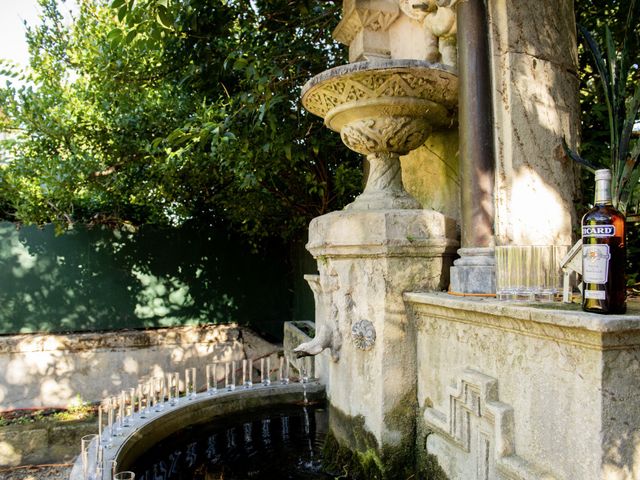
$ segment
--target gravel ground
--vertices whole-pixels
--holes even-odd
[[[0,480],[68,480],[72,466],[69,464],[62,464],[60,465],[42,465],[18,467],[0,469]]]

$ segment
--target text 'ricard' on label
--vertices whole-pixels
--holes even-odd
[[[585,237],[597,238],[602,237],[610,237],[615,235],[615,225],[593,225],[591,226],[582,226],[582,236]]]

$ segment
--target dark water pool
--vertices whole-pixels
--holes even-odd
[[[136,480],[165,480],[184,479],[225,480],[270,479],[288,479],[305,480],[328,479],[335,477],[322,472],[320,459],[322,446],[327,432],[327,413],[323,406],[313,405],[305,406],[290,405],[278,407],[271,407],[257,411],[247,411],[215,420],[209,425],[185,428],[173,434],[147,451],[130,467],[136,474]]]

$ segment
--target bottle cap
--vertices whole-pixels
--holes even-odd
[[[595,179],[596,181],[601,180],[611,180],[612,177],[611,172],[609,169],[600,169],[595,171]]]

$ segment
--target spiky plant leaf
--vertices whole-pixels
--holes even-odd
[[[568,146],[564,138],[562,140],[562,146],[566,155],[574,161],[582,166],[592,173],[595,173],[596,170],[603,168],[601,165],[591,162],[587,160],[582,157]]]

